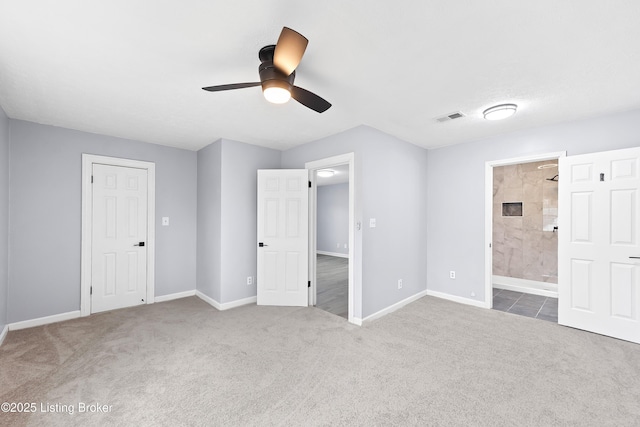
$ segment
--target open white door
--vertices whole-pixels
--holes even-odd
[[[258,170],[257,231],[257,305],[308,306],[308,170]]]
[[[640,342],[640,148],[634,148],[560,158],[559,181],[559,305],[558,319],[560,324],[634,342]]]

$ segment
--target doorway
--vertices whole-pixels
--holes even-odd
[[[310,304],[329,312],[346,318],[349,322],[354,323],[353,291],[354,283],[353,277],[354,237],[354,153],[337,156],[307,163],[306,168],[309,172],[309,179],[311,183],[310,204],[309,273],[310,280],[309,297]],[[319,175],[318,171],[326,171]]]
[[[486,256],[485,303],[489,308],[553,322],[557,322],[558,301],[557,297],[558,235],[558,160],[565,153],[549,153],[551,154],[486,162],[486,221],[485,228],[487,236]]]
[[[155,163],[83,154],[82,159],[82,239],[81,272],[81,316],[87,316],[92,313],[136,305],[153,303],[154,296],[155,210]]]
[[[348,315],[348,269],[349,181],[349,164],[332,167],[315,171],[316,193],[316,307],[347,319]]]

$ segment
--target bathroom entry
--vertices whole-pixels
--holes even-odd
[[[529,161],[492,166],[491,261],[491,287],[494,309],[549,321],[557,322],[558,298],[558,183],[561,178],[558,172],[558,162],[557,158],[549,160]]]

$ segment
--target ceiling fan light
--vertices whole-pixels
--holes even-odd
[[[517,109],[517,104],[501,104],[487,109],[483,112],[484,118],[488,120],[501,120],[509,117],[515,114]]]
[[[263,94],[266,100],[272,103],[277,104],[283,104],[289,101],[291,97],[291,94],[289,89],[289,85],[285,82],[275,81],[276,80],[264,83],[263,86]]]

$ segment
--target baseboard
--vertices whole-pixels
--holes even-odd
[[[408,304],[417,300],[427,295],[427,291],[425,290],[413,295],[390,306],[368,316],[362,319],[358,318],[353,318],[353,323],[360,326],[364,323],[377,319],[393,312],[403,307]]]
[[[474,300],[469,298],[457,296],[437,291],[427,290],[426,295],[435,297],[467,305],[469,305],[481,308],[489,308],[485,302],[483,301]]]
[[[10,331],[34,327],[74,319],[81,317],[81,313],[80,310],[64,313],[28,320],[11,323],[7,326]]]
[[[256,303],[257,297],[255,296],[233,301],[225,303],[221,303],[199,291],[195,291],[195,295],[215,308],[220,311],[222,311],[234,308],[245,305]]]
[[[191,291],[187,291],[176,293],[160,296],[158,296],[154,298],[154,302],[158,303],[159,302],[164,302],[173,300],[183,298],[194,296],[196,295],[196,291],[194,290],[189,290]]]
[[[324,251],[318,251],[317,249],[316,254],[323,255],[338,257],[343,258],[347,258],[350,256],[347,254],[339,253]]]
[[[526,293],[549,297],[558,298],[558,285],[554,283],[543,282],[525,279],[493,275],[492,278],[492,283],[494,288]]]
[[[9,329],[8,325],[5,325],[1,333],[0,334],[0,346],[1,346],[7,334]]]

